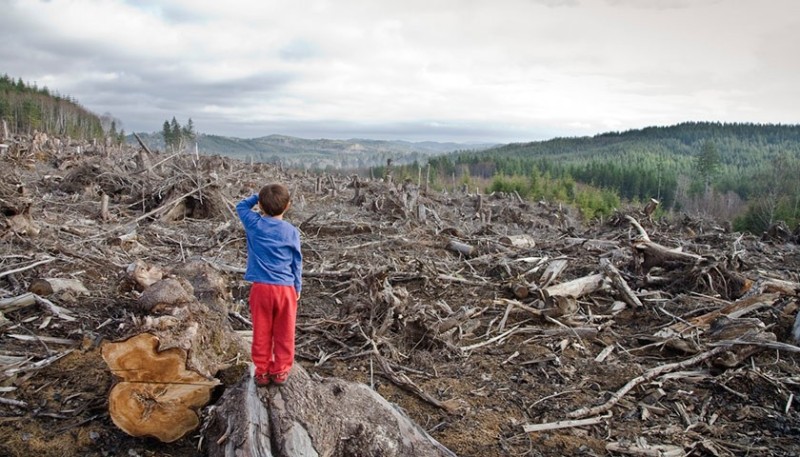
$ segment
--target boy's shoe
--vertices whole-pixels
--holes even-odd
[[[285,384],[287,380],[289,375],[288,371],[281,373],[273,374],[271,377],[272,382],[279,386]]]
[[[267,373],[262,373],[264,374],[257,375],[254,377],[256,385],[260,387],[264,387],[269,386],[271,382],[271,378],[269,374]]]

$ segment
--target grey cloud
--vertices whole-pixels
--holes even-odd
[[[80,87],[75,91],[86,95],[80,97],[81,101],[97,110],[107,110],[122,118],[126,124],[139,131],[148,131],[158,127],[165,117],[193,118],[200,129],[205,127],[197,120],[204,118],[206,128],[222,123],[233,129],[240,120],[236,118],[225,119],[223,115],[217,114],[212,118],[203,114],[204,107],[211,105],[221,107],[244,109],[259,103],[268,102],[288,79],[287,75],[273,74],[264,74],[220,82],[209,83],[189,80],[178,71],[154,72],[135,76],[125,75],[120,79],[100,82]]]

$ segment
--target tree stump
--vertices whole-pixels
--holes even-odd
[[[200,425],[198,410],[209,402],[211,390],[220,382],[214,378],[210,379],[186,368],[187,353],[181,349],[175,348],[159,351],[159,339],[155,335],[143,333],[121,342],[105,344],[102,349],[103,358],[113,373],[122,379],[111,390],[109,396],[109,414],[115,425],[133,437],[152,436],[164,442],[176,441]]]
[[[367,386],[332,378],[315,380],[299,365],[295,365],[287,383],[280,387],[256,388],[251,376],[246,376],[234,387],[227,390],[213,410],[205,436],[209,445],[208,453],[210,457],[239,455],[266,456],[324,456],[339,457],[362,456],[407,456],[454,457],[455,455],[412,421],[400,410]]]
[[[141,318],[132,336],[122,341],[105,344],[102,349],[103,357],[113,374],[121,379],[109,393],[109,413],[115,425],[132,436],[152,436],[164,442],[175,441],[198,427],[200,422],[197,410],[208,403],[211,390],[221,382],[214,378],[221,371],[238,364],[242,366],[249,359],[247,347],[234,331],[227,320],[227,315],[217,307],[198,302],[192,285],[183,277],[163,279],[152,284],[142,294],[137,305],[140,311],[151,313]],[[202,285],[196,274],[195,281],[201,291],[210,288]],[[190,274],[186,267],[182,272]]]

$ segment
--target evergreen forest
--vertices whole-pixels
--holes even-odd
[[[800,221],[800,125],[785,125],[741,123],[688,122],[676,125],[600,134],[592,137],[560,138],[544,141],[509,144],[477,152],[468,151],[432,158],[428,161],[432,182],[440,186],[484,184],[487,191],[517,192],[523,198],[572,202],[589,218],[612,214],[624,201],[636,203],[657,199],[661,203],[662,212],[698,214],[733,223],[736,229],[759,233],[775,222],[784,221],[793,229]],[[400,173],[416,177],[417,172],[413,167],[400,168]]]
[[[100,117],[81,106],[78,102],[67,96],[62,96],[57,93],[53,93],[46,87],[39,88],[36,84],[29,84],[20,79],[15,80],[7,74],[0,76],[0,120],[4,120],[12,132],[29,134],[35,131],[81,139],[100,138],[106,135]]]

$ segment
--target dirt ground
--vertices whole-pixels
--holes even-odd
[[[292,190],[294,205],[287,219],[301,229],[304,258],[304,287],[298,316],[297,359],[310,373],[365,383],[403,410],[432,436],[459,456],[668,455],[723,456],[800,456],[800,359],[791,332],[798,306],[800,251],[795,239],[766,239],[728,231],[711,221],[679,215],[651,222],[638,208],[629,208],[607,221],[581,221],[572,210],[547,202],[520,202],[515,196],[433,191],[415,179],[353,183],[350,177],[317,175],[216,157],[173,156],[76,144],[63,140],[15,138],[0,158],[7,176],[0,188],[2,215],[0,254],[0,301],[24,295],[37,278],[78,279],[89,293],[68,290],[43,297],[76,318],[68,321],[40,302],[3,313],[0,326],[0,456],[204,456],[202,428],[172,444],[128,436],[113,425],[107,410],[107,394],[115,381],[99,354],[102,343],[132,335],[143,314],[133,306],[140,293],[128,282],[127,266],[138,260],[167,269],[198,259],[218,269],[229,285],[232,327],[246,331],[248,283],[241,278],[246,256],[245,236],[231,209],[235,203],[267,182],[282,181]],[[550,286],[604,272],[602,258],[611,261],[643,306],[630,305],[617,287],[607,286],[576,298],[555,299],[544,292]],[[696,263],[663,263],[647,271],[634,244],[643,235],[624,216],[633,216],[654,243],[698,256]],[[750,329],[747,334],[720,335],[721,319],[704,326],[696,320],[746,299],[760,304],[728,317]],[[438,405],[397,383],[380,368],[372,342],[395,373],[402,373]],[[692,358],[724,346],[734,361],[730,367],[715,356],[692,363]],[[526,426],[594,418],[589,425],[569,423],[560,428],[525,432]],[[507,241],[528,234],[536,245]],[[579,409],[610,405],[590,414],[575,414]],[[733,276],[747,286],[732,294]],[[549,270],[556,260],[567,262],[557,274]],[[102,211],[103,194],[109,197],[108,213]],[[454,241],[472,250],[460,252]]]

